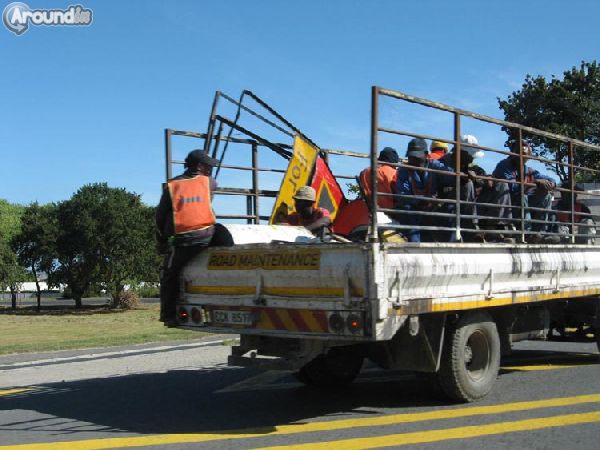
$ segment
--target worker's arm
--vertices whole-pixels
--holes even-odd
[[[305,225],[305,228],[312,232],[313,232],[325,227],[329,227],[331,224],[331,220],[329,216],[323,216],[323,217],[308,225]]]
[[[172,215],[172,208],[169,191],[165,184],[159,204],[156,209],[155,218],[157,243],[159,252],[164,253],[168,246],[168,240],[169,236],[168,223],[169,219]]]

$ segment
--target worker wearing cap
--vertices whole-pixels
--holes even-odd
[[[511,226],[513,216],[521,217],[518,209],[513,212],[511,206],[521,206],[520,184],[514,182],[520,180],[520,158],[518,149],[509,156],[498,163],[493,173],[493,177],[505,180],[507,182],[495,182],[497,208],[494,214],[500,219],[499,224],[505,227]],[[523,163],[525,176],[523,178],[525,182],[535,184],[535,187],[525,186],[524,208],[531,207],[549,210],[552,204],[552,192],[556,185],[554,179],[537,171],[527,167]],[[534,232],[545,231],[547,227],[548,211],[531,210],[530,215],[531,219],[539,221],[530,224],[527,229]],[[522,153],[525,161],[531,154],[531,146],[527,143],[523,143]],[[529,242],[539,242],[542,238],[540,234],[529,235]]]
[[[161,303],[160,320],[169,325],[176,325],[176,301],[179,294],[179,274],[184,265],[201,250],[210,244],[214,234],[216,221],[212,206],[212,193],[216,187],[216,182],[210,175],[212,167],[217,165],[218,161],[210,157],[201,150],[193,150],[186,156],[184,173],[168,181],[165,186],[156,213],[157,234],[160,252],[166,254],[161,280]]]
[[[448,151],[448,144],[445,142],[434,140],[436,141],[432,141],[430,148],[430,152],[427,156],[427,160],[439,160],[445,156]]]
[[[380,208],[390,209],[394,208],[394,198],[390,195],[379,195],[380,193],[387,194],[394,194],[396,190],[397,174],[397,165],[399,161],[399,157],[395,149],[386,146],[379,154],[378,159],[379,164],[376,173],[378,193],[377,198],[377,203]],[[363,170],[359,176],[359,183],[366,200],[371,201],[371,169],[370,167]]]
[[[321,234],[331,223],[330,214],[327,209],[315,206],[316,194],[314,188],[307,186],[300,187],[293,197],[295,204],[295,211],[286,218],[284,223],[295,226],[303,226],[314,234]]]
[[[421,168],[429,168],[441,170],[447,170],[443,164],[435,160],[427,161],[427,143],[422,139],[412,139],[408,144],[407,150],[408,166],[402,166],[398,168],[396,192],[402,196],[434,197],[437,189],[437,175],[431,172],[417,170]],[[395,205],[397,210],[406,212],[421,211],[432,211],[435,207],[434,203],[422,199],[398,197]],[[396,218],[402,225],[427,226],[434,225],[428,216],[416,214],[397,214]],[[418,229],[409,229],[405,231],[409,242],[421,242],[422,232]]]
[[[476,176],[474,172],[469,169],[474,160],[473,156],[476,152],[472,149],[468,147],[461,147],[460,162],[460,168],[459,172],[463,175],[460,179],[460,193],[461,207],[461,215],[468,216],[477,216],[477,210],[474,181]],[[438,198],[451,199],[456,200],[456,180],[455,175],[438,176],[438,190],[437,194]],[[452,152],[446,155],[438,161],[443,164],[452,172],[456,173],[456,147],[453,147]],[[475,230],[478,224],[477,218],[463,218],[461,221],[461,228]],[[455,214],[457,206],[453,203],[443,203],[438,206],[440,206],[440,211],[449,214]],[[456,217],[438,218],[440,225],[451,228],[456,226]],[[475,234],[466,232],[462,237],[467,242],[476,240],[480,240]],[[448,237],[443,240],[453,241],[456,237],[455,233],[445,232],[441,234]],[[468,178],[464,176],[468,174]]]

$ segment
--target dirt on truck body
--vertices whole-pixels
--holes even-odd
[[[376,176],[371,176],[370,199],[347,200],[342,184],[353,180],[353,174],[334,175],[328,164],[332,158],[351,160],[346,167],[378,169],[379,142],[391,137],[438,139],[455,147],[455,167],[461,167],[459,149],[471,146],[490,154],[511,155],[508,151],[461,142],[461,121],[478,121],[504,130],[520,150],[526,136],[550,140],[569,150],[569,158],[526,157],[547,165],[562,165],[569,180],[553,190],[553,196],[574,196],[576,177],[590,170],[577,164],[577,152],[598,152],[600,147],[378,87],[372,87],[371,153],[322,149],[264,101],[246,90],[238,100],[217,92],[206,134],[166,129],[167,176],[171,174],[173,136],[186,136],[203,140],[205,150],[221,160],[220,170],[249,172],[249,187],[219,187],[216,195],[244,199],[246,210],[236,214],[221,214],[220,218],[247,222],[226,224],[235,245],[230,247],[210,247],[191,261],[182,273],[181,293],[177,301],[179,327],[206,332],[240,334],[240,344],[232,348],[229,365],[293,370],[303,383],[319,386],[352,383],[366,358],[386,369],[400,369],[428,373],[449,397],[458,401],[476,401],[490,392],[497,377],[501,354],[510,352],[511,343],[523,339],[571,338],[570,328],[584,335],[594,335],[600,350],[600,247],[596,246],[594,216],[578,222],[573,208],[569,213],[569,230],[531,226],[538,208],[514,204],[511,226],[500,229],[486,229],[486,234],[509,236],[506,242],[466,242],[481,230],[472,226],[474,219],[491,221],[495,217],[471,213],[457,188],[456,197],[432,200],[454,205],[451,210],[434,208],[422,215],[444,218],[446,226],[404,224],[392,218],[397,211],[378,207]],[[403,131],[400,123],[393,128],[379,124],[381,99],[429,108],[450,115],[454,135],[445,138]],[[291,212],[294,188],[311,184],[318,194],[316,203],[331,211],[334,232],[318,238],[302,228],[273,224],[279,216]],[[403,237],[408,228],[450,236],[447,242],[408,243]],[[259,152],[275,152],[283,164],[275,168],[259,166]],[[243,114],[262,124],[263,129],[275,130],[276,139],[240,123]],[[280,177],[270,189],[261,189],[258,176],[266,173]],[[250,157],[249,167],[230,161],[234,147]],[[458,188],[469,175],[457,170],[443,174],[454,178]],[[488,175],[471,176],[472,182],[499,183],[503,181]],[[225,117],[219,110],[219,101],[232,105],[234,117]],[[525,176],[516,177],[522,193],[531,186]],[[524,165],[523,149],[516,153]],[[393,166],[408,167],[403,159]]]

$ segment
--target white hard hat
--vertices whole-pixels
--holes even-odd
[[[462,149],[471,155],[473,159],[479,158],[483,157],[485,153],[481,149],[473,147],[466,146]],[[466,134],[461,137],[461,143],[471,145],[479,145],[477,138],[472,135]]]

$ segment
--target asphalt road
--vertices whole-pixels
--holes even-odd
[[[317,391],[301,386],[288,373],[276,372],[259,373],[253,370],[227,367],[224,362],[229,348],[211,338],[185,345],[139,346],[129,348],[0,357],[0,449],[66,449],[152,447],[174,449],[204,449],[289,448],[343,450],[363,448],[456,449],[598,449],[600,440],[600,367],[595,343],[518,343],[513,356],[503,361],[503,368],[493,392],[483,401],[473,404],[452,404],[438,397],[413,375],[387,372],[366,365],[356,383],[349,388],[332,391]]]

